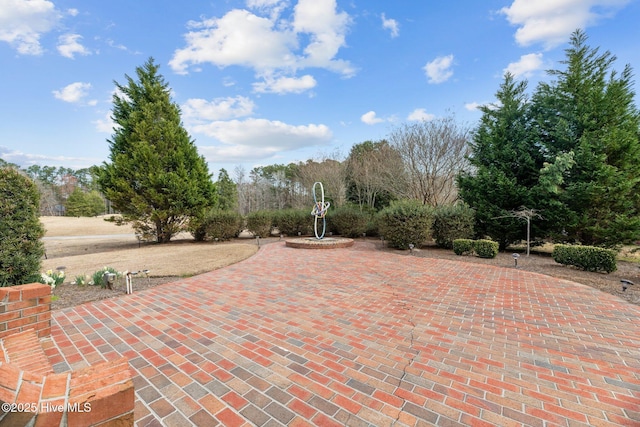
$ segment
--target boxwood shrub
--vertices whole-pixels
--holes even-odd
[[[464,204],[458,204],[456,205],[440,206],[436,208],[434,214],[433,237],[437,246],[442,248],[453,249],[453,240],[460,239],[469,239],[473,237],[475,220],[475,210]]]
[[[191,233],[197,241],[218,239],[219,240],[228,240],[236,237],[241,230],[243,219],[241,215],[234,211],[226,211],[215,209],[206,213],[203,218],[198,219],[194,224],[190,225]]]
[[[345,205],[334,210],[330,210],[327,216],[331,226],[331,230],[345,237],[359,237],[367,231],[371,215],[368,213],[361,210],[358,206],[350,205]]]
[[[452,243],[453,250],[456,255],[469,255],[473,254],[474,250],[474,241],[471,239],[455,239]]]
[[[380,235],[382,235],[388,243],[389,247],[401,249],[408,249],[410,244],[414,244],[418,248],[430,237],[433,223],[433,210],[417,201],[409,200],[402,201],[392,202],[392,204],[378,213],[377,217]]]
[[[280,232],[282,234],[289,236],[297,236],[299,232],[303,235],[310,235],[313,231],[313,225],[314,217],[310,215],[311,209],[283,209],[285,210],[274,211],[273,224]]]
[[[483,258],[494,258],[497,256],[499,249],[499,243],[491,240],[483,239],[473,241],[473,248],[478,257]]]
[[[255,235],[260,237],[265,238],[269,237],[271,232],[273,220],[274,213],[271,211],[265,210],[262,210],[249,213],[247,217],[247,229]]]
[[[617,263],[616,252],[613,250],[590,246],[566,245],[555,245],[552,256],[555,262],[565,265],[570,265],[588,271],[603,271],[607,273],[611,273],[617,269]]]

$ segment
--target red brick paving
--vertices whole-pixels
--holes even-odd
[[[358,242],[353,248],[318,251],[294,249],[278,243],[263,246],[253,258],[226,268],[126,296],[54,312],[52,333],[54,346],[46,351],[58,371],[77,368],[125,354],[136,373],[136,425],[252,425],[421,426],[425,425],[530,426],[640,426],[640,308],[583,285],[516,270],[381,252],[371,243]]]

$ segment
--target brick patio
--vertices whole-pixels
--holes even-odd
[[[478,426],[640,426],[640,308],[586,286],[517,270],[377,251],[373,243],[358,242],[352,248],[321,251],[286,248],[283,242],[264,245],[254,257],[233,266],[126,296],[53,312],[52,342],[45,343],[51,364],[59,372],[126,355],[135,371],[136,407],[136,426],[276,426],[369,426],[473,425]]]

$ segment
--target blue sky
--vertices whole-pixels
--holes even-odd
[[[413,120],[427,120],[453,113],[460,122],[474,126],[481,116],[475,106],[492,102],[506,69],[527,80],[532,91],[540,80],[548,80],[545,70],[559,67],[571,32],[580,27],[586,31],[591,45],[613,52],[618,58],[615,67],[621,70],[626,63],[640,73],[640,0],[486,0],[424,1],[340,0],[230,0],[223,1],[127,0],[0,0],[0,158],[27,167],[32,164],[81,168],[107,161],[112,125],[110,118],[114,81],[125,83],[125,74],[135,77],[135,68],[153,56],[173,92],[173,99],[182,109],[183,122],[215,176],[222,166],[232,174],[238,164],[249,170],[255,166],[301,161],[339,153],[346,155],[354,143],[385,138],[395,127]]]

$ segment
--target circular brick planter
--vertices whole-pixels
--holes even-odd
[[[324,238],[319,240],[314,237],[308,237],[306,238],[299,238],[286,240],[285,243],[287,247],[308,249],[330,249],[351,247],[354,243],[354,239],[335,237]]]

